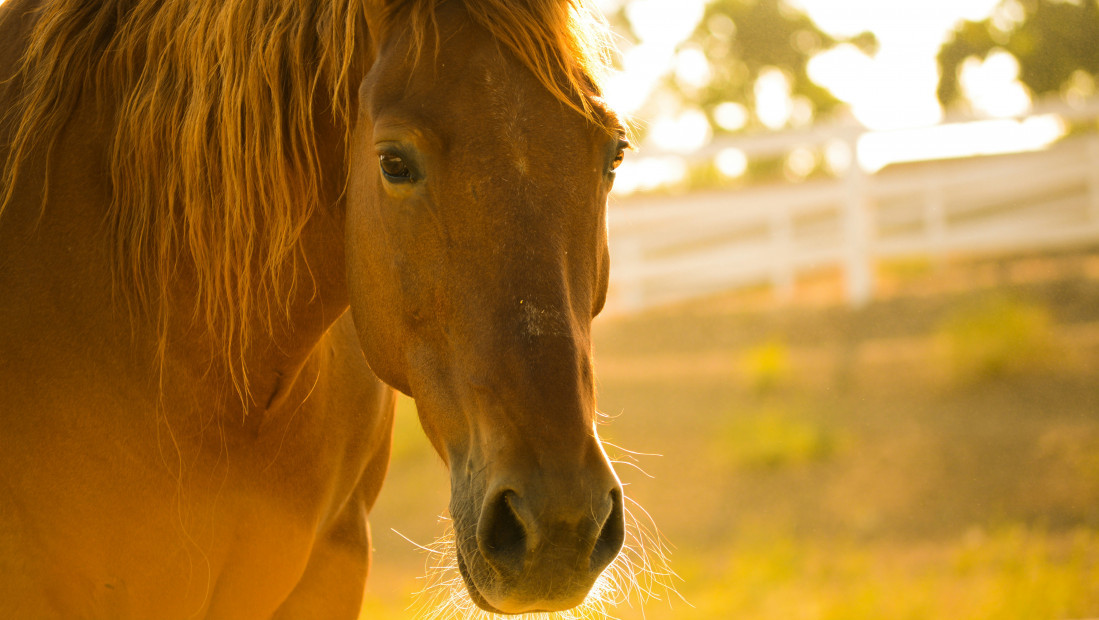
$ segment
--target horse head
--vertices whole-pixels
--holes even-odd
[[[376,41],[376,58],[360,88],[359,113],[352,139],[346,246],[351,305],[368,362],[381,379],[415,398],[424,431],[450,470],[457,561],[472,600],[485,610],[506,613],[564,610],[580,603],[623,545],[623,492],[596,433],[590,323],[603,306],[609,270],[605,213],[607,196],[626,143],[602,109],[586,115],[581,93],[573,105],[552,93],[510,46],[457,3],[443,3],[432,17],[434,32],[394,26]]]

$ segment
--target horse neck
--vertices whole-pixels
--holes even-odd
[[[102,125],[104,112],[90,102],[79,104],[49,155],[48,176],[45,147],[31,154],[17,183],[13,197],[0,218],[0,286],[11,303],[0,304],[0,317],[10,329],[0,335],[49,334],[49,341],[27,348],[37,354],[68,358],[73,367],[103,365],[107,359],[130,379],[174,393],[189,393],[199,407],[222,411],[227,419],[240,421],[279,405],[304,364],[331,325],[349,306],[344,273],[342,189],[343,147],[335,128],[319,124],[318,139],[327,186],[322,190],[323,204],[317,205],[302,231],[300,265],[304,265],[297,283],[269,296],[286,306],[274,309],[270,326],[260,320],[241,326],[247,349],[226,356],[226,345],[195,321],[194,283],[185,264],[168,293],[169,313],[160,315],[157,308],[145,309],[123,294],[112,266],[112,237],[104,228],[104,215],[112,195],[105,165],[111,129]],[[42,351],[55,344],[56,353]]]
[[[87,92],[78,99],[51,146],[38,145],[26,156],[9,202],[0,214],[0,288],[10,301],[0,304],[0,318],[10,327],[0,345],[23,346],[20,334],[47,332],[57,344],[58,354],[72,359],[74,364],[93,364],[113,357],[131,378],[156,376],[149,357],[160,358],[162,384],[166,365],[181,372],[182,382],[198,389],[197,381],[227,385],[232,389],[208,390],[212,393],[240,393],[239,377],[247,377],[249,406],[263,408],[308,357],[333,321],[349,307],[344,279],[342,194],[344,177],[344,130],[333,122],[330,101],[315,102],[314,133],[321,172],[320,201],[309,210],[312,214],[302,230],[298,256],[300,269],[297,281],[269,294],[274,321],[244,321],[238,327],[244,347],[225,355],[230,347],[195,324],[194,279],[189,281],[186,264],[165,293],[167,313],[139,304],[125,294],[127,277],[115,268],[115,240],[104,224],[112,199],[109,150],[115,130],[106,120],[118,116],[109,97],[98,99]],[[15,68],[36,20],[33,8],[39,0],[8,0],[0,30],[0,79]],[[7,79],[0,81],[0,111],[15,107],[20,86]],[[13,128],[0,122],[0,144],[10,144]]]
[[[309,270],[302,280],[281,298],[289,300],[283,320],[275,321],[273,331],[258,323],[248,326],[247,341],[251,343],[243,358],[248,390],[246,402],[249,413],[264,413],[281,405],[303,366],[334,321],[346,312],[349,306],[344,264],[342,207],[333,203],[318,208],[303,230],[302,251]]]
[[[269,303],[274,304],[269,322],[260,317],[241,326],[241,342],[248,343],[245,349],[234,353],[233,344],[224,342],[207,330],[197,329],[191,312],[172,311],[169,327],[167,355],[193,372],[201,372],[204,380],[214,382],[212,394],[230,394],[222,404],[231,418],[238,417],[233,413],[243,402],[245,418],[255,413],[263,414],[281,405],[303,366],[334,321],[347,311],[349,302],[345,276],[342,186],[344,175],[342,134],[329,123],[318,120],[316,136],[323,172],[322,204],[315,205],[301,233],[298,278],[296,282],[286,282],[283,289],[270,294]],[[193,288],[184,278],[173,294],[179,301],[178,308],[194,308]],[[176,351],[172,350],[172,341],[183,344]]]

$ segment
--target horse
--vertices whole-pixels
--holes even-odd
[[[622,121],[599,95],[609,53],[605,23],[587,0],[9,0],[0,6],[0,466],[0,615],[8,619],[89,618],[357,618],[371,561],[368,517],[388,467],[396,392],[414,397],[422,428],[449,471],[455,560],[471,601],[486,612],[508,614],[567,610],[581,603],[624,544],[624,491],[597,432],[590,324],[604,304],[608,282],[607,197],[628,143]]]

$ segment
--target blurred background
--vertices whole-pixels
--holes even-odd
[[[1078,619],[1099,617],[1099,93],[1099,5],[1093,0],[604,0],[601,4],[619,37],[620,69],[606,89],[611,103],[634,119],[636,148],[620,168],[609,212],[613,267],[609,305],[594,326],[601,426],[629,495],[646,508],[668,543],[678,595],[661,589],[612,613],[617,618],[900,619]],[[363,617],[406,619],[427,558],[419,548],[442,532],[448,482],[443,466],[422,437],[411,401],[401,401],[391,474],[372,517],[376,553]]]

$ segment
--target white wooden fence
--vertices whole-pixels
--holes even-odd
[[[1042,151],[908,164],[869,174],[853,164],[844,178],[671,196],[613,199],[609,214],[612,260],[609,311],[623,313],[706,296],[740,287],[770,283],[780,297],[790,295],[799,274],[835,267],[843,270],[849,303],[859,307],[874,297],[874,264],[878,259],[914,256],[939,257],[1099,243],[1099,133],[1093,131],[1059,141]],[[783,154],[792,144],[820,146],[840,136],[854,147],[859,134],[849,129],[821,128],[790,134],[775,134],[727,142],[707,149],[737,147],[751,156]],[[1055,112],[1070,121],[1093,121],[1099,117],[1099,101],[1080,107],[1059,106]]]

